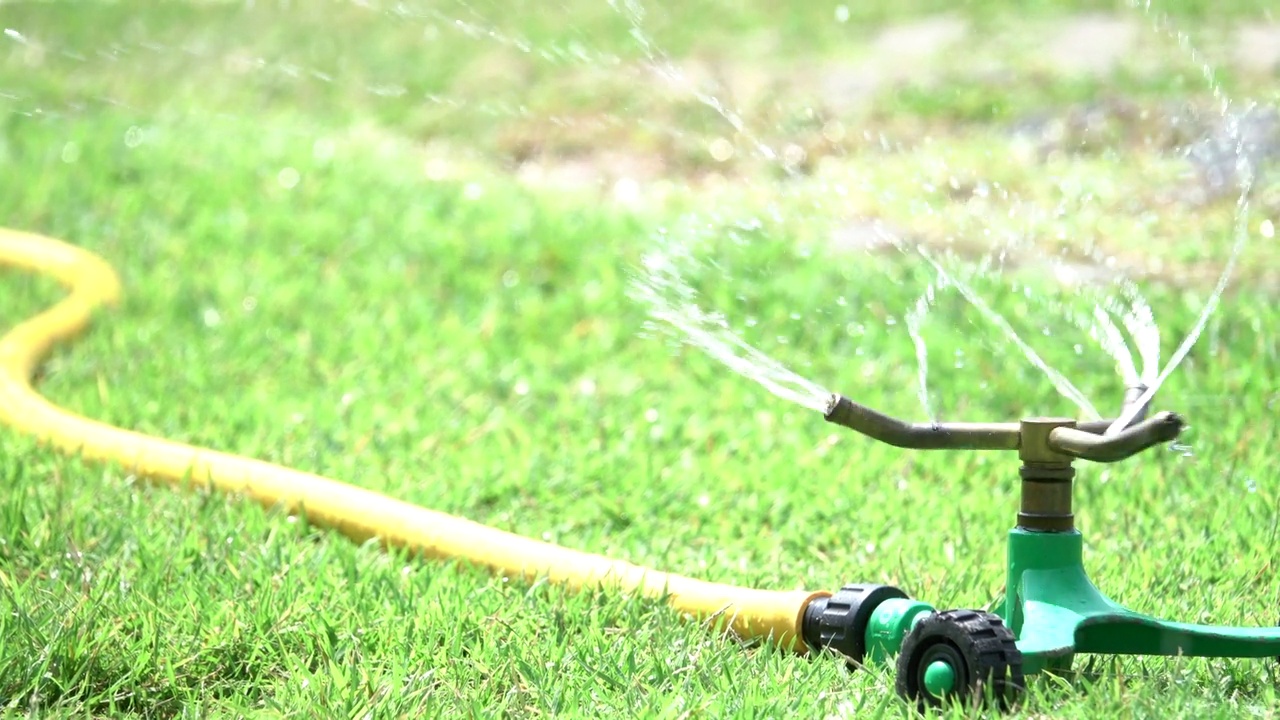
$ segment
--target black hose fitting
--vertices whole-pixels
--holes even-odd
[[[866,652],[866,631],[872,614],[877,606],[885,600],[908,597],[906,593],[893,586],[870,584],[854,584],[845,586],[829,597],[812,600],[805,610],[802,627],[805,643],[814,651],[832,650],[842,655],[850,666],[861,664]]]

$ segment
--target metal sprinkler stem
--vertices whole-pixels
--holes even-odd
[[[1017,527],[1035,531],[1068,531],[1074,529],[1074,518],[1072,510],[1072,490],[1075,471],[1072,466],[1073,458],[1058,452],[1052,447],[1051,440],[1054,431],[1061,428],[1074,429],[1077,423],[1071,419],[1051,418],[1029,418],[1021,421],[1019,455],[1021,461],[1021,501],[1017,519]]]

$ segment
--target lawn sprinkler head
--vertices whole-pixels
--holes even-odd
[[[1125,395],[1122,428],[1116,420],[1078,421],[1068,418],[1030,418],[1005,423],[908,423],[877,412],[838,394],[830,396],[824,419],[896,447],[925,450],[952,449],[1017,451],[1020,461],[1021,499],[1016,525],[1009,531],[1004,598],[990,610],[938,610],[894,587],[865,583],[851,584],[828,597],[812,601],[803,616],[803,638],[810,648],[836,652],[853,666],[896,658],[898,692],[922,708],[948,703],[993,700],[1000,709],[1010,708],[1022,691],[1027,674],[1068,671],[1075,653],[1175,656],[1275,658],[1280,652],[1280,628],[1205,626],[1165,620],[1129,610],[1104,595],[1090,580],[1083,564],[1083,537],[1074,524],[1072,493],[1077,459],[1111,464],[1177,438],[1187,424],[1174,412],[1159,412],[1147,417],[1148,388],[1134,385]]]
[[[908,449],[1008,450],[1017,452],[1020,460],[1021,498],[1017,528],[1038,532],[1069,532],[1075,529],[1072,505],[1072,492],[1075,473],[1072,463],[1077,459],[1108,463],[1126,459],[1156,445],[1174,440],[1186,425],[1181,417],[1171,412],[1161,412],[1145,419],[1146,409],[1132,406],[1146,394],[1146,387],[1137,386],[1128,391],[1123,412],[1133,414],[1134,423],[1117,432],[1106,434],[1115,421],[1104,420],[1081,423],[1069,418],[1027,418],[1018,422],[996,423],[908,423],[877,412],[838,394],[831,396],[824,416],[827,421],[849,428],[885,443]]]
[[[1106,434],[1114,420],[1078,422],[1068,418],[1028,418],[1018,422],[996,422],[982,423],[958,422],[908,423],[878,412],[838,394],[832,394],[823,417],[827,420],[893,446],[910,449],[1016,450],[1026,463],[1070,463],[1074,458],[1109,463],[1125,459],[1158,444],[1174,441],[1187,424],[1175,413],[1161,412],[1145,419],[1146,407],[1135,412],[1133,422],[1118,432]],[[1147,388],[1136,385],[1126,393],[1126,411],[1145,394]]]
[[[894,446],[911,449],[929,449],[1008,450],[1017,452],[1020,460],[1021,500],[1017,520],[1017,528],[1038,532],[1069,532],[1075,529],[1072,496],[1075,471],[1071,464],[1077,459],[1108,463],[1125,459],[1156,445],[1174,440],[1186,425],[1180,416],[1170,412],[1161,412],[1145,419],[1146,408],[1132,408],[1147,391],[1141,386],[1129,389],[1123,412],[1132,412],[1134,423],[1110,435],[1105,434],[1115,421],[1105,420],[1081,423],[1069,418],[1026,418],[1018,422],[996,423],[908,423],[877,412],[838,394],[831,396],[824,419]]]

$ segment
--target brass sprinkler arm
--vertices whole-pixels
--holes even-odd
[[[1175,413],[1165,411],[1156,414],[1149,419],[1133,425],[1114,435],[1104,436],[1069,427],[1056,427],[1048,435],[1048,445],[1051,450],[1071,457],[1105,463],[1115,462],[1129,457],[1158,444],[1174,440],[1185,426],[1184,420]]]
[[[886,415],[854,402],[843,395],[833,394],[824,416],[826,420],[897,447],[913,449],[1023,450],[1023,423],[908,423]],[[1103,462],[1114,462],[1131,456],[1157,444],[1174,440],[1186,424],[1175,413],[1161,412],[1149,419],[1131,425],[1119,433],[1108,436],[1102,434],[1112,422],[1105,420],[1078,424],[1068,420],[1060,421],[1043,439],[1045,450],[1064,456]],[[1126,394],[1126,402],[1134,402],[1144,389]],[[1145,407],[1136,417],[1145,415]]]
[[[1018,423],[908,423],[883,414],[855,402],[842,395],[833,394],[824,417],[828,421],[856,431],[877,440],[900,448],[919,449],[1017,450],[1020,443],[1020,428]]]

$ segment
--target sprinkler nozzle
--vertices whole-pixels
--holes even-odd
[[[1125,459],[1158,444],[1174,441],[1186,426],[1185,421],[1177,414],[1165,411],[1156,414],[1147,420],[1137,423],[1114,435],[1104,436],[1069,427],[1054,428],[1048,438],[1048,445],[1053,451],[1076,458],[1107,463]]]

